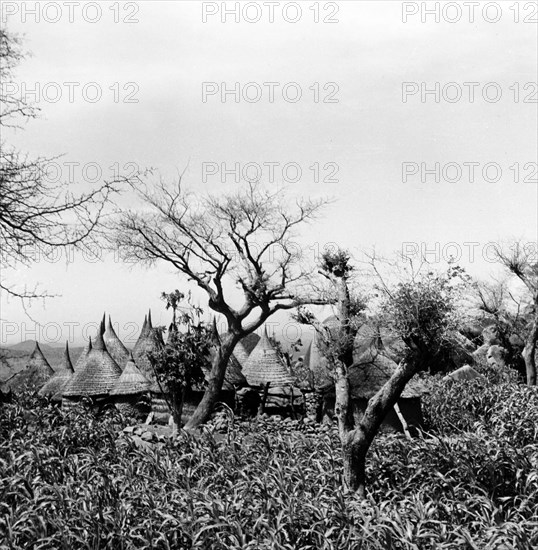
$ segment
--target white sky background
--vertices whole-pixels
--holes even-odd
[[[487,243],[516,237],[531,242],[537,239],[537,184],[521,180],[534,174],[523,165],[537,162],[537,87],[523,89],[524,84],[537,81],[537,23],[514,22],[513,2],[499,2],[501,21],[489,24],[482,16],[483,1],[477,8],[473,24],[465,11],[459,23],[437,22],[429,15],[425,24],[418,13],[402,23],[402,1],[338,1],[337,24],[314,23],[313,1],[300,2],[304,14],[295,25],[282,20],[282,2],[271,24],[266,6],[258,23],[222,21],[220,12],[202,23],[202,2],[120,2],[120,17],[125,18],[136,5],[138,24],[115,23],[109,2],[102,2],[102,20],[92,24],[81,17],[82,4],[75,8],[75,21],[70,24],[67,8],[58,2],[63,15],[57,24],[30,15],[24,23],[20,11],[8,18],[7,29],[24,35],[24,47],[34,55],[19,66],[17,79],[32,88],[35,83],[98,82],[104,98],[94,104],[84,100],[78,88],[71,104],[66,86],[58,103],[41,100],[42,118],[30,122],[23,131],[2,138],[35,156],[65,155],[59,162],[98,163],[107,178],[114,163],[154,166],[170,177],[189,163],[185,181],[194,190],[218,192],[238,186],[229,174],[226,186],[216,174],[202,184],[202,162],[234,164],[277,162],[275,186],[282,185],[281,166],[294,161],[303,168],[300,182],[285,184],[291,195],[329,195],[337,199],[323,219],[302,231],[305,254],[312,258],[327,243],[337,243],[357,254],[374,246],[385,255],[402,249],[403,243],[424,243],[433,251],[437,242],[440,250],[428,258],[442,269],[448,257],[447,243],[458,243],[462,264],[472,273],[486,276],[497,268],[482,258]],[[165,264],[153,269],[129,268],[111,259],[91,263],[76,253],[74,263],[40,261],[28,269],[2,273],[8,283],[40,285],[62,297],[32,304],[30,313],[46,330],[28,320],[19,302],[2,295],[1,346],[35,338],[54,345],[69,337],[78,345],[88,333],[84,325],[98,320],[104,310],[111,313],[121,336],[131,345],[136,334],[130,322],[139,323],[150,306],[156,324],[170,322],[159,296],[161,292],[190,287]],[[222,102],[219,95],[202,102],[202,82],[233,83],[297,82],[304,96],[297,104],[283,100],[280,86],[270,104],[266,87],[259,102]],[[465,166],[460,182],[435,181],[431,174],[423,184],[418,173],[402,183],[402,162],[435,164],[479,162],[474,183],[469,183]],[[431,94],[421,101],[420,93],[402,101],[402,82],[459,84],[464,94],[459,102],[435,101]],[[338,86],[337,103],[314,103],[311,85],[319,83],[335,82]],[[115,103],[109,85],[136,82],[138,103]],[[315,183],[310,166],[317,162],[323,167],[327,163],[338,164],[337,183]],[[493,184],[482,179],[482,167],[492,161],[502,168],[501,180]],[[503,94],[498,102],[487,103],[481,96],[487,82],[497,83]],[[463,82],[478,82],[474,104],[469,101]],[[516,81],[522,90],[517,103],[510,88]],[[322,18],[330,12],[326,2],[318,2]],[[520,181],[515,183],[513,163],[520,163]],[[533,14],[521,2],[520,20]],[[77,323],[71,336],[65,323]],[[471,258],[469,242],[478,243]],[[269,183],[266,168],[261,181]],[[80,182],[75,191],[91,184]]]

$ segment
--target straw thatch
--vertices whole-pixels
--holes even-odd
[[[129,351],[121,341],[114,330],[111,320],[111,316],[109,315],[107,326],[103,338],[106,346],[109,353],[123,371],[129,359]]]
[[[273,386],[284,386],[293,384],[293,377],[279,356],[276,350],[269,340],[265,327],[264,332],[262,337],[248,358],[243,369],[243,373],[250,385],[257,386],[265,385],[269,383]]]
[[[379,353],[366,352],[349,370],[348,375],[351,388],[351,394],[352,398],[358,398],[369,399],[375,395],[390,378],[398,367],[396,363],[389,358]],[[402,399],[419,397],[427,391],[426,387],[413,377],[407,384],[401,395]]]
[[[76,363],[74,367],[74,371],[77,372],[83,369],[84,364],[88,355],[92,348],[92,345],[91,336],[88,340],[88,342],[83,350]]]
[[[132,356],[132,354],[122,373],[115,383],[110,393],[111,396],[117,396],[138,395],[150,391],[151,383],[141,372],[136,365]]]
[[[72,364],[69,354],[68,341],[66,344],[62,363],[58,366],[53,375],[44,385],[39,392],[40,395],[45,396],[51,396],[53,400],[61,400],[61,393],[66,385],[68,384],[74,374],[74,370]]]
[[[149,354],[156,352],[163,347],[163,343],[162,336],[159,331],[155,330],[152,325],[150,312],[145,318],[141,332],[133,350],[133,355],[135,362],[139,369],[149,381],[154,382],[155,377],[154,376],[153,368],[149,360]]]
[[[108,352],[103,340],[104,326],[104,322],[98,333],[92,348],[88,354],[81,370],[75,373],[71,380],[63,392],[63,397],[94,397],[107,395],[123,372]]]
[[[36,342],[36,346],[30,357],[25,369],[20,372],[14,377],[17,381],[19,387],[35,388],[36,389],[41,388],[54,374],[54,372],[41,350],[37,341]]]

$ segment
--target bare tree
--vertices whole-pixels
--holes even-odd
[[[533,386],[537,384],[537,377],[536,358],[538,346],[538,262],[536,256],[536,243],[532,243],[532,246],[526,245],[520,242],[515,242],[508,246],[500,246],[496,247],[496,252],[499,262],[524,285],[530,296],[531,304],[528,326],[526,332],[525,345],[522,354],[525,363],[527,379],[527,384]]]
[[[39,249],[87,245],[89,237],[95,232],[111,194],[116,191],[114,183],[108,182],[87,193],[76,196],[67,192],[59,185],[51,185],[47,180],[47,163],[53,159],[38,158],[32,159],[11,147],[2,139],[0,146],[0,271],[20,265],[30,265]],[[6,92],[3,85],[0,89],[0,129],[21,128],[21,122],[37,117],[38,109],[23,98]],[[24,57],[18,37],[0,29],[0,80],[5,84],[13,81],[15,68]],[[23,300],[49,295],[36,290],[18,289],[0,280],[0,289]]]
[[[303,303],[318,303],[319,299],[310,295],[303,287],[309,272],[300,264],[300,252],[292,238],[297,227],[316,217],[326,200],[298,200],[293,207],[281,192],[272,193],[265,190],[258,184],[252,184],[234,193],[217,196],[198,196],[182,188],[182,176],[176,182],[168,184],[160,180],[149,189],[140,178],[131,184],[144,206],[143,211],[122,211],[113,227],[113,244],[125,259],[151,265],[158,261],[163,261],[171,265],[206,293],[210,309],[224,316],[228,328],[221,338],[220,352],[215,354],[206,392],[201,402],[185,428],[193,429],[208,419],[221,389],[228,361],[237,342],[260,327],[276,311],[292,309]],[[238,307],[233,307],[234,287],[239,289],[242,302]]]

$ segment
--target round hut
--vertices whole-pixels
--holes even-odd
[[[80,401],[83,398],[89,398],[94,402],[102,402],[107,399],[110,391],[120,376],[122,372],[120,368],[108,352],[103,339],[104,327],[104,323],[102,323],[94,342],[84,361],[80,370],[75,372],[69,383],[66,386],[62,394],[62,406],[69,408],[75,403]]]
[[[293,386],[294,378],[268,337],[266,328],[264,327],[263,335],[249,356],[243,368],[243,373],[249,385],[263,389],[262,408],[267,408],[267,412],[285,413],[289,408],[293,412],[295,406],[302,406],[303,398],[301,390]]]
[[[66,345],[63,357],[63,360],[56,369],[53,375],[45,384],[39,392],[40,395],[49,397],[54,401],[61,402],[63,389],[69,382],[74,374],[73,366],[70,357],[68,343],[66,340]]]
[[[20,390],[25,389],[38,391],[54,374],[53,370],[43,354],[37,340],[36,345],[25,368],[14,376],[9,383],[13,390]]]
[[[265,326],[263,335],[246,361],[243,369],[243,373],[248,383],[253,386],[265,386],[269,384],[272,386],[284,386],[293,384],[293,377],[284,363],[279,356],[277,351],[269,339]]]
[[[109,315],[105,332],[103,336],[104,342],[109,353],[121,369],[123,370],[130,358],[130,354],[128,350],[116,334],[111,321],[111,316]]]
[[[147,412],[147,404],[143,402],[143,395],[149,393],[151,382],[147,379],[137,367],[131,354],[129,359],[120,377],[118,378],[110,392],[110,395],[113,399],[116,407],[120,412],[126,416],[139,417]]]

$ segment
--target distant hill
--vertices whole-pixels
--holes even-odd
[[[26,341],[15,345],[3,348],[0,348],[0,382],[4,382],[25,368],[31,355],[35,348],[35,341]],[[64,347],[54,347],[40,343],[40,347],[45,357],[54,370],[60,365],[63,359]],[[83,350],[83,347],[74,347],[70,349],[71,361],[75,364]]]
[[[32,353],[35,348],[35,344],[36,344],[35,340],[26,340],[11,346],[7,346],[3,348],[11,351],[20,351],[25,352]],[[45,352],[51,350],[57,349],[57,348],[41,342],[39,344],[42,351]]]

